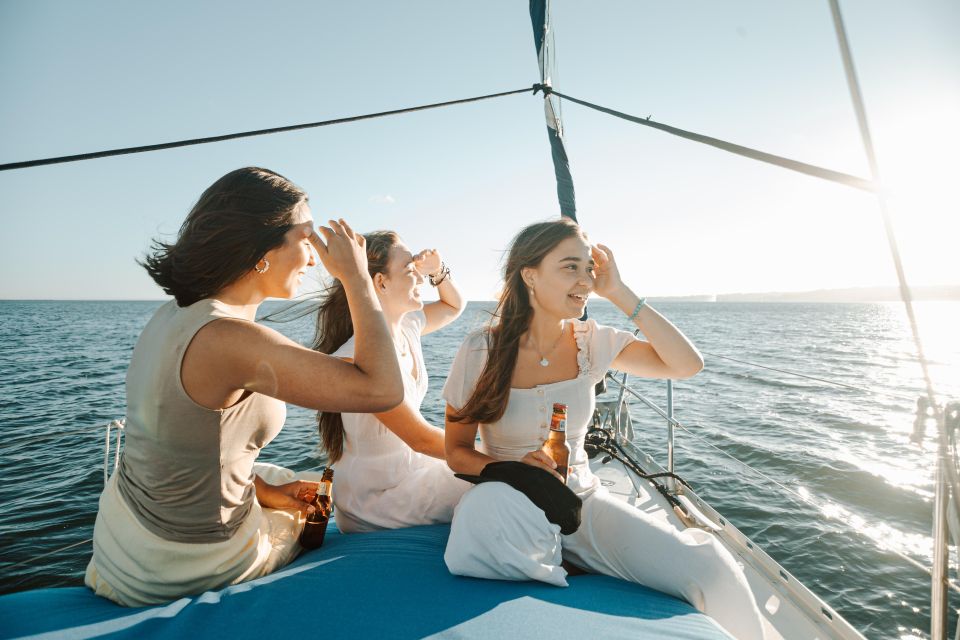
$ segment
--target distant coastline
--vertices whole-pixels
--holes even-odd
[[[898,287],[864,287],[816,290],[795,292],[776,292],[734,293],[707,295],[651,297],[650,301],[719,302],[828,302],[832,303],[869,302],[900,302],[901,298]],[[960,285],[946,285],[944,286],[918,286],[911,289],[914,301],[960,301]]]

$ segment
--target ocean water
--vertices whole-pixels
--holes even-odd
[[[921,445],[911,443],[916,398],[924,386],[904,311],[896,304],[664,303],[657,306],[706,353],[706,370],[693,379],[676,383],[675,416],[690,429],[677,434],[676,469],[719,511],[869,638],[926,637],[929,624],[929,576],[900,557],[899,553],[930,566],[935,433],[930,427]],[[124,374],[135,339],[160,302],[0,301],[0,422],[3,428],[0,486],[0,593],[50,586],[79,585],[91,551],[89,542],[103,480],[105,423],[124,415]],[[928,302],[916,307],[939,400],[960,400],[960,303]],[[461,320],[423,340],[431,386],[422,411],[431,422],[442,426],[443,406],[439,394],[454,354],[465,333],[484,322],[489,305],[472,302]],[[260,458],[302,471],[324,465],[312,412],[291,407],[283,431]],[[640,446],[665,461],[666,430],[662,419],[637,402],[632,410]],[[725,356],[829,379],[865,389],[835,386],[719,358]],[[589,311],[600,322],[626,328],[622,314],[603,302],[592,302]],[[309,319],[272,325],[298,341],[308,342],[313,332]],[[665,383],[634,379],[634,388],[665,407]],[[796,493],[788,493],[753,468]]]

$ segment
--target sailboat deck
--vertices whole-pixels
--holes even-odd
[[[520,635],[531,638],[608,637],[696,639],[730,638],[717,624],[682,601],[645,587],[602,575],[572,576],[566,589],[535,582],[492,581],[452,576],[441,559],[450,527],[439,525],[344,536],[331,527],[322,549],[306,553],[287,568],[259,580],[180,600],[164,606],[130,609],[114,605],[82,587],[35,590],[0,597],[0,635],[4,637],[54,637],[93,638],[106,635],[113,637],[181,638],[199,634],[228,638],[311,636],[326,638],[390,637],[395,638],[447,637],[500,639]]]

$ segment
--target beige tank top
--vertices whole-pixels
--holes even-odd
[[[207,298],[182,309],[173,300],[160,308],[145,327],[134,349],[126,379],[127,405],[124,451],[117,472],[118,490],[145,528],[167,540],[196,543],[219,542],[230,538],[246,517],[255,498],[253,464],[261,449],[279,433],[287,414],[284,402],[254,392],[226,410],[212,410],[198,405],[185,392],[179,375],[185,350],[201,327],[218,318],[236,317],[221,302]]]

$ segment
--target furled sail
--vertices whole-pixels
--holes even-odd
[[[545,115],[557,185],[557,191],[561,215],[577,220],[574,187],[563,139],[563,130],[559,112],[559,98],[545,91],[544,101]],[[549,0],[530,0],[529,7],[540,71],[541,84],[551,88],[553,62],[552,37],[550,18]]]

